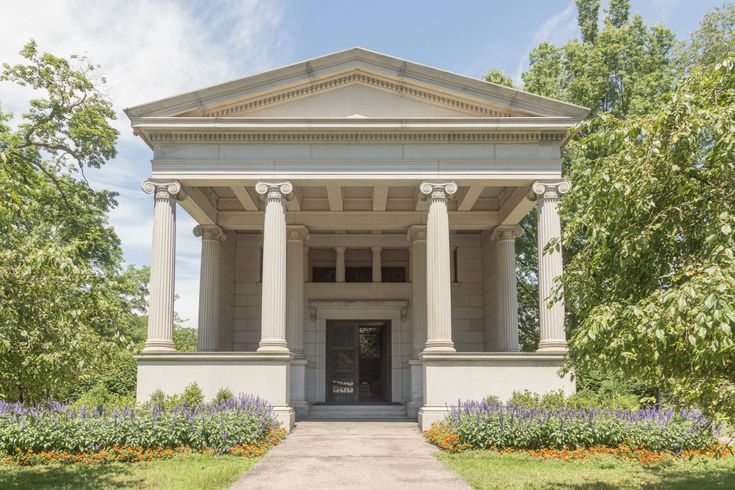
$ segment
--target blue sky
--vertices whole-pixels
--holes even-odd
[[[151,151],[133,135],[121,109],[354,46],[358,46],[470,76],[480,77],[491,67],[500,67],[518,80],[527,63],[527,53],[542,40],[560,44],[578,36],[574,0],[379,1],[323,0],[232,0],[187,2],[168,0],[4,0],[0,62],[16,62],[18,49],[30,38],[35,38],[42,49],[61,56],[82,52],[101,65],[109,82],[106,90],[119,113],[115,126],[120,130],[119,156],[101,170],[89,173],[92,186],[119,191],[119,205],[109,219],[120,236],[127,262],[142,265],[149,263],[151,231],[152,198],[140,191],[140,183],[149,175]],[[177,236],[177,311],[194,327],[197,314],[199,263],[199,243],[191,231],[195,223],[179,208]],[[703,14],[724,2],[712,0],[632,0],[632,10],[641,14],[647,23],[665,22],[681,39],[696,28]],[[0,102],[4,110],[21,113],[30,93],[0,82]]]

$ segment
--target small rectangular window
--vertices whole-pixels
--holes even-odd
[[[312,282],[336,282],[336,267],[312,267]]]

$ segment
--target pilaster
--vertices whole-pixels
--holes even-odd
[[[497,300],[496,309],[499,343],[498,347],[500,351],[509,352],[515,352],[519,351],[517,287],[515,248],[515,239],[523,234],[521,226],[498,226],[493,232],[493,237],[497,242],[496,250],[497,290]]]
[[[226,235],[220,227],[215,225],[197,225],[193,231],[194,235],[202,238],[202,246],[200,272],[198,329],[198,352],[214,352],[218,350],[219,330],[219,318],[220,306],[219,302],[220,292],[220,242],[226,239]]]

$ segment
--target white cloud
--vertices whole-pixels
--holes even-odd
[[[525,53],[527,53],[541,43],[546,42],[558,45],[562,44],[577,36],[578,32],[577,17],[576,19],[577,10],[574,2],[570,1],[564,9],[546,20],[539,26],[533,34],[531,43]],[[528,55],[524,54],[522,59],[518,63],[516,70],[513,76],[515,82],[520,86],[521,84],[521,75],[528,66]]]
[[[102,65],[100,72],[108,79],[107,91],[119,115],[114,125],[120,132],[117,158],[100,170],[89,171],[87,175],[93,186],[119,192],[119,206],[111,213],[110,220],[121,239],[126,260],[131,263],[148,264],[150,254],[152,199],[140,191],[139,185],[150,173],[151,151],[132,134],[123,108],[226,81],[282,64],[289,45],[280,2],[269,0],[235,0],[186,2],[169,0],[56,1],[6,0],[1,7],[5,21],[0,46],[0,61],[13,64],[20,61],[19,50],[31,37],[37,41],[40,49],[61,56],[85,53],[93,63]],[[190,326],[196,325],[198,299],[199,241],[190,233],[195,223],[179,208],[177,240],[177,310]],[[30,92],[3,82],[0,86],[0,99],[4,110],[19,113],[25,108]]]

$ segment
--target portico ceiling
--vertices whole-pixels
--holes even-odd
[[[411,225],[424,223],[426,203],[418,189],[418,185],[342,185],[337,182],[327,185],[296,185],[286,204],[291,224],[305,224],[316,230],[402,230]],[[448,204],[451,226],[456,229],[483,230],[501,224],[515,223],[526,214],[533,204],[529,199],[527,187],[470,185],[460,187]],[[187,197],[180,203],[200,224],[217,224],[227,229],[246,230],[258,230],[262,228],[264,203],[251,186],[229,186],[187,187]]]

